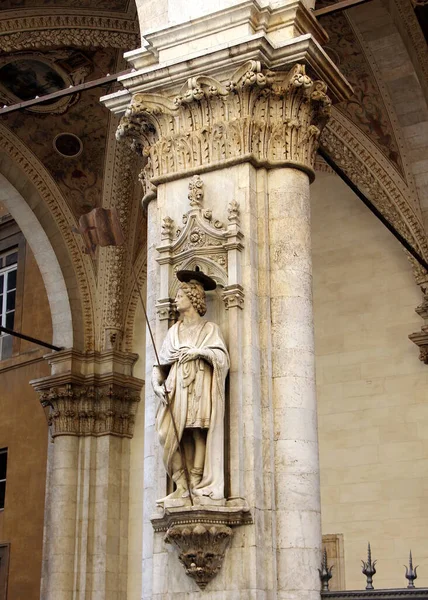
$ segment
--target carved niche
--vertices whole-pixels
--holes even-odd
[[[162,223],[161,244],[157,249],[159,253],[158,261],[161,269],[160,278],[161,283],[160,298],[157,303],[157,313],[160,320],[173,320],[175,315],[173,300],[177,291],[178,281],[174,274],[180,270],[200,270],[214,279],[223,290],[223,299],[227,310],[233,307],[243,308],[244,294],[241,282],[241,257],[243,235],[240,228],[239,204],[233,198],[229,203],[227,224],[216,219],[210,210],[204,208],[204,185],[200,176],[196,175],[190,180],[188,197],[191,209],[183,215],[182,223],[178,228],[170,217],[165,217]]]
[[[160,266],[160,298],[156,305],[159,321],[163,321],[165,326],[174,321],[176,316],[173,302],[179,283],[175,273],[180,270],[200,270],[211,277],[222,289],[222,297],[230,318],[236,310],[239,315],[244,303],[244,292],[241,282],[241,253],[243,249],[243,235],[240,228],[240,214],[238,202],[231,198],[228,206],[227,223],[223,223],[215,217],[210,209],[204,207],[204,184],[200,176],[194,175],[189,183],[188,197],[190,208],[183,216],[182,223],[177,224],[168,216],[164,217],[161,228],[161,242],[157,249],[159,253],[157,260]],[[165,542],[173,545],[178,550],[178,557],[188,575],[203,590],[220,570],[233,533],[232,527],[252,523],[252,517],[248,504],[244,498],[235,497],[219,501],[216,505],[202,497],[195,497],[192,505],[172,505],[158,506],[151,519],[155,532],[165,532]]]

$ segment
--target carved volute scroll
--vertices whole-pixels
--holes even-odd
[[[232,306],[243,307],[244,295],[241,283],[240,262],[240,255],[243,248],[242,241],[243,235],[240,229],[239,204],[231,198],[228,211],[228,223],[226,224],[216,219],[210,210],[204,208],[204,183],[198,175],[190,179],[188,195],[190,210],[183,215],[182,223],[178,227],[169,216],[163,218],[161,234],[161,244],[157,249],[159,253],[158,261],[161,269],[161,296],[157,304],[158,316],[160,320],[171,320],[174,316],[172,301],[177,291],[178,281],[174,274],[180,270],[200,270],[214,279],[224,290],[223,296],[227,310]]]
[[[135,94],[117,130],[117,138],[130,138],[133,147],[140,150],[148,159],[142,176],[147,182],[158,183],[166,176],[184,176],[190,172],[209,166],[224,166],[244,161],[267,167],[292,166],[303,169],[313,178],[313,165],[321,131],[330,114],[331,101],[326,92],[326,84],[321,81],[314,81],[306,74],[304,65],[297,64],[288,72],[263,71],[260,61],[249,61],[237,69],[229,81],[222,82],[204,75],[190,78],[177,96],[170,98],[157,94]]]

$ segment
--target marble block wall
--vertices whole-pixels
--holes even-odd
[[[411,547],[418,570],[418,586],[428,586],[428,553],[426,544],[428,525],[425,508],[428,495],[428,368],[418,360],[418,350],[407,336],[420,325],[414,310],[422,299],[414,281],[410,264],[399,243],[335,174],[318,173],[311,190],[314,284],[314,311],[321,473],[321,498],[323,534],[344,534],[345,573],[347,589],[362,589],[364,581],[359,561],[366,556],[367,541],[371,541],[373,557],[378,559],[375,587],[405,587],[404,568]]]

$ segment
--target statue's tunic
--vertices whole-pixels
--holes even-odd
[[[182,322],[178,322],[169,329],[159,356],[161,366],[170,366],[166,384],[169,394],[169,398],[180,440],[185,428],[200,428],[207,429],[206,449],[203,476],[196,489],[204,490],[203,494],[216,499],[224,498],[224,475],[223,470],[225,391],[225,381],[229,366],[229,359],[227,350],[219,328],[216,324],[202,319],[192,334],[191,344],[183,342],[184,334]],[[173,454],[179,449],[169,409],[160,403],[156,419],[156,425],[163,451],[163,462],[168,473],[172,475],[171,465]],[[178,364],[180,350],[189,346],[199,349],[204,357]]]

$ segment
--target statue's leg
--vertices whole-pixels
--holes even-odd
[[[199,428],[193,428],[193,436],[195,447],[195,453],[193,467],[198,470],[200,469],[203,471],[205,461],[206,443],[206,430]]]
[[[182,462],[181,457],[179,451],[176,451],[173,456],[171,463],[173,473],[172,478],[176,485],[176,489],[172,493],[165,497],[157,500],[157,504],[161,505],[167,500],[182,498],[187,490],[186,478],[185,475],[184,470],[182,467]]]
[[[195,450],[194,458],[193,467],[190,472],[191,486],[193,491],[202,480],[205,459],[206,441],[206,431],[196,427],[193,431],[194,446]]]
[[[184,451],[185,458],[187,467],[189,471],[193,468],[194,464],[195,452],[195,445],[194,438],[192,433],[193,429],[185,429],[183,435],[181,444]]]

